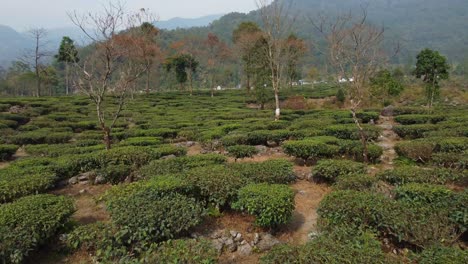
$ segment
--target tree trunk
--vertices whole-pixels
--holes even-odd
[[[250,89],[251,91],[250,86],[250,74],[247,74],[246,76],[247,80],[246,81],[246,85],[247,93],[250,94]]]
[[[111,148],[111,132],[110,128],[106,127],[103,128],[104,136],[104,141],[106,149],[106,150],[110,150]]]
[[[278,88],[276,86],[274,91],[275,93],[275,103],[276,107],[275,114],[275,121],[281,120],[280,119],[280,104],[278,92]]]
[[[356,115],[356,113],[355,109],[351,109],[352,116],[355,123],[359,130],[359,132],[361,143],[363,147],[363,160],[365,164],[368,164],[369,160],[368,159],[368,153],[367,140],[363,127],[360,125],[359,120]]]
[[[69,95],[69,91],[70,93],[69,88],[69,65],[66,61],[65,63],[65,73],[66,89],[66,95]]]
[[[150,87],[149,89],[150,83],[150,70],[149,67],[146,73],[146,94],[149,95],[150,91]]]

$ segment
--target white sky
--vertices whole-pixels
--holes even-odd
[[[20,31],[33,27],[58,28],[70,26],[71,24],[66,13],[75,10],[81,12],[98,11],[104,4],[108,3],[109,0],[0,0],[0,24],[6,25]],[[174,17],[193,18],[214,14],[220,14],[232,12],[248,12],[257,8],[254,0],[110,0],[113,2],[118,1],[122,2],[128,11],[135,11],[141,8],[148,8],[161,20],[166,20]]]

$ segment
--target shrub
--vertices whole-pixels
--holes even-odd
[[[325,128],[325,134],[329,136],[333,136],[342,139],[346,139],[359,140],[360,138],[360,134],[358,128],[354,125],[348,124],[350,125],[335,125],[329,126]],[[364,126],[364,131],[367,140],[375,140],[379,137],[381,130],[381,129],[375,126]]]
[[[364,160],[363,154],[364,150],[362,143],[360,141],[350,140],[340,140],[339,143],[340,153],[349,157],[356,161],[363,162]],[[384,150],[380,146],[367,143],[368,157],[368,161],[372,163],[377,163],[382,155]]]
[[[122,182],[130,175],[132,170],[130,166],[121,164],[115,164],[117,165],[107,166],[99,170],[98,170],[97,174],[103,177],[104,177],[106,183],[117,184]]]
[[[294,181],[295,177],[292,163],[286,160],[282,159],[274,159],[263,162],[246,162],[233,164],[229,164],[229,168],[231,169],[234,174],[241,175],[239,176],[246,179],[250,182],[255,183],[286,184]]]
[[[354,174],[358,174],[365,173],[366,167],[364,164],[352,161],[346,160],[320,160],[317,164],[313,169],[313,177],[319,180],[322,180],[326,182],[333,183],[339,178],[348,176]]]
[[[393,129],[400,137],[408,139],[415,139],[424,137],[424,133],[431,131],[437,130],[439,128],[435,125],[431,124],[418,124],[414,125],[404,125],[394,126]]]
[[[306,160],[310,158],[316,159],[319,158],[329,158],[335,156],[339,151],[339,147],[329,143],[332,142],[326,139],[330,139],[327,137],[318,137],[314,138],[295,141],[288,141],[283,144],[283,148],[286,154],[294,156]]]
[[[275,227],[279,225],[288,223],[291,219],[294,208],[294,193],[287,185],[251,184],[239,189],[238,200],[234,203],[232,207],[238,210],[245,211],[256,216],[256,224],[263,227]]]
[[[338,178],[334,187],[335,190],[347,190],[362,191],[366,191],[371,190],[377,182],[377,180],[374,176],[359,174],[354,174],[356,175],[351,175],[344,177]]]
[[[467,154],[455,153],[434,153],[432,156],[432,163],[436,166],[454,169],[459,170],[464,170],[468,169],[468,152]]]
[[[230,134],[221,138],[221,141],[223,145],[227,147],[237,145],[242,145],[247,143],[248,139],[247,135],[243,134]]]
[[[157,160],[153,161],[145,167],[141,168],[140,172],[141,176],[145,178],[149,178],[158,176],[166,174],[174,174],[186,172],[193,168],[202,167],[219,164],[222,164],[226,162],[226,158],[224,156],[215,154],[208,154],[204,155],[200,155],[185,157],[179,157],[171,159],[163,160]]]
[[[436,185],[416,183],[410,183],[398,187],[395,189],[396,199],[406,202],[414,204],[419,204],[446,205],[452,200],[453,196],[453,192],[444,186],[440,185]]]
[[[391,170],[384,171],[376,175],[379,179],[394,185],[401,185],[409,183],[421,183],[440,184],[444,184],[452,182],[456,182],[465,176],[460,173],[447,169],[439,168],[434,169],[417,167],[418,166],[399,166]]]
[[[130,241],[159,241],[176,237],[190,228],[200,223],[203,212],[202,206],[194,199],[178,193],[174,191],[181,184],[175,184],[164,182],[162,183],[153,183],[137,185],[133,185],[114,190],[109,195],[106,200],[106,204],[111,216],[112,221],[119,229],[128,232]]]
[[[74,211],[73,203],[70,199],[63,196],[43,195],[35,195],[22,198],[12,203],[0,206],[0,259],[5,263],[22,263],[29,253],[44,243],[56,233],[66,222],[69,217]]]
[[[404,157],[408,158],[414,161],[420,161],[424,163],[430,160],[435,147],[435,143],[429,141],[423,140],[425,141],[411,141],[401,142],[396,145],[395,149],[398,155]]]
[[[154,137],[135,137],[133,138],[129,138],[119,143],[121,144],[118,145],[125,146],[153,146],[158,145],[162,143],[162,138]]]
[[[368,123],[372,120],[374,120],[376,123],[380,116],[380,113],[376,112],[359,112],[355,115],[364,123]]]
[[[254,146],[242,145],[234,145],[236,146],[231,146],[227,148],[227,150],[229,153],[229,155],[235,158],[235,160],[244,158],[248,157],[250,158],[254,156],[254,155],[258,153],[258,151]]]
[[[395,117],[395,121],[403,125],[421,124],[430,123],[435,124],[439,122],[443,121],[447,118],[443,116],[425,115],[401,115]]]
[[[175,138],[177,135],[177,131],[172,129],[166,128],[159,128],[157,129],[138,130],[134,130],[130,132],[132,136],[137,137],[154,137],[171,138]]]
[[[54,132],[46,130],[35,130],[21,133],[12,137],[11,140],[14,144],[18,145],[33,144],[53,144],[66,143],[72,138],[73,134],[70,132]]]
[[[247,136],[247,144],[252,145],[267,145],[271,131],[267,130],[256,130],[258,131],[253,131],[248,133]]]
[[[464,137],[456,137],[452,138],[447,138],[439,139],[437,140],[437,144],[436,151],[441,152],[452,152],[459,153],[468,150],[468,138]]]
[[[15,153],[18,148],[18,146],[14,145],[8,145],[0,144],[0,161],[5,161],[11,158]]]
[[[217,263],[218,253],[210,240],[204,239],[185,239],[183,240],[172,240],[159,244],[150,254],[146,259],[147,263],[174,263],[197,264],[213,264]]]
[[[391,212],[392,200],[389,199],[380,194],[375,194],[366,192],[352,191],[347,190],[345,191],[335,191],[327,195],[321,202],[317,211],[325,228],[330,227],[337,228],[346,227],[357,230],[364,229],[378,230],[379,229],[386,228],[386,224],[388,216],[388,212]]]
[[[433,246],[424,250],[420,254],[413,256],[413,260],[420,264],[451,264],[464,263],[468,263],[468,251],[453,247]]]
[[[28,195],[40,193],[45,191],[53,186],[57,178],[55,173],[49,167],[33,163],[27,165],[32,165],[30,166],[21,167],[14,163],[10,166],[0,170],[0,204],[2,203],[9,202],[21,197]]]
[[[246,184],[246,180],[239,177],[224,166],[218,165],[214,165],[212,166],[198,167],[188,171],[187,178],[188,182],[200,189],[201,196],[208,202],[218,207],[221,207],[231,203],[235,198],[239,189]]]

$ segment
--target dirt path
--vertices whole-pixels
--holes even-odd
[[[322,198],[331,191],[330,187],[313,183],[306,180],[300,180],[290,186],[296,191],[295,202],[296,207],[291,221],[278,237],[281,241],[296,245],[305,244],[309,238],[309,234],[315,230],[318,216],[316,211]],[[295,169],[296,173],[304,173],[304,169],[310,173],[310,167],[304,167],[296,166]]]
[[[380,159],[381,163],[380,170],[384,170],[393,169],[394,165],[393,161],[398,156],[395,150],[395,145],[400,139],[398,135],[392,130],[394,125],[397,125],[392,116],[380,116],[377,126],[383,129],[382,135],[379,138],[377,144],[383,148],[383,153]]]

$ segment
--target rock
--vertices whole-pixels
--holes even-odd
[[[211,153],[207,150],[203,149],[200,151],[200,154],[206,154]]]
[[[267,141],[267,146],[272,147],[277,147],[278,145],[276,142],[272,141]]]
[[[88,185],[89,183],[89,181],[80,181],[79,184],[82,185]]]
[[[258,233],[255,233],[254,236],[253,245],[254,245],[258,244],[260,237]]]
[[[255,146],[255,148],[259,154],[263,154],[267,152],[268,150],[268,148],[266,146],[262,145],[259,145]]]
[[[314,231],[310,232],[308,235],[308,239],[311,240],[312,240],[318,237],[319,235],[320,234]]]
[[[256,244],[257,248],[261,251],[265,251],[269,250],[274,246],[280,243],[281,242],[270,234],[264,234],[263,236],[262,234],[260,241]]]
[[[382,110],[381,115],[384,116],[393,116],[394,114],[394,112],[395,108],[391,105],[386,107]]]
[[[370,119],[369,124],[371,125],[375,125],[375,123],[374,119]]]
[[[232,237],[235,238],[239,232],[232,230],[229,232]]]
[[[217,251],[219,255],[221,254],[224,246],[224,242],[219,239],[214,239],[213,241],[212,239],[213,246]]]
[[[81,173],[81,174],[77,176],[79,181],[87,181],[93,178],[94,174],[93,172],[84,172],[86,173]]]
[[[78,177],[75,176],[75,177],[70,178],[68,181],[68,182],[70,185],[74,185],[78,183],[79,181]]]
[[[216,230],[218,231],[214,231],[211,235],[210,233],[210,238],[215,239],[221,238],[223,235],[223,231],[221,230]]]
[[[311,182],[314,182],[314,177],[312,173],[308,173],[310,174],[307,174],[306,179]]]
[[[238,247],[238,253],[243,256],[247,256],[251,254],[253,249],[251,245],[250,244],[246,242],[247,243],[245,243]],[[244,239],[243,243],[245,241]]]
[[[94,181],[94,185],[95,184],[97,185],[106,183],[106,180],[104,176],[100,175],[96,176],[96,177]]]
[[[79,195],[80,193],[81,195],[86,193],[88,191],[85,189],[83,189],[79,191]]]
[[[196,143],[192,141],[187,141],[185,145],[188,147],[191,147],[195,145]]]
[[[236,251],[237,249],[237,245],[234,241],[234,240],[230,238],[231,239],[228,239],[225,243],[225,244],[227,251],[231,252],[231,253]]]
[[[301,190],[299,190],[298,193],[300,195],[304,195],[307,193],[305,191]]]
[[[234,241],[238,242],[242,241],[242,234],[240,233],[238,233],[234,239]]]
[[[171,155],[165,156],[160,159],[163,159],[164,160],[176,158],[176,156],[172,154]]]
[[[13,114],[18,114],[24,112],[26,109],[20,106],[16,105],[13,106],[9,108],[9,112]]]

